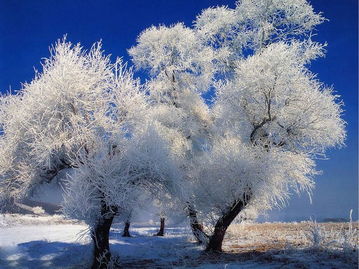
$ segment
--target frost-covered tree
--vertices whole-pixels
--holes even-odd
[[[130,230],[131,221],[133,212],[133,209],[129,209],[124,215],[124,219],[123,220],[124,226],[123,230],[122,237],[131,237]]]
[[[102,147],[95,152],[95,154],[81,162],[69,179],[64,204],[64,211],[66,215],[86,221],[92,229],[91,234],[95,244],[93,268],[105,268],[112,257],[109,248],[109,231],[113,220],[115,216],[127,217],[129,209],[135,209],[139,197],[143,191],[173,193],[177,191],[177,182],[178,175],[175,163],[167,151],[168,147],[152,126],[136,134],[132,133],[132,139],[123,138],[114,152],[109,153],[109,148],[107,143],[98,142]]]
[[[1,184],[3,190],[16,198],[20,198],[29,194],[37,184],[50,181],[64,168],[74,167],[72,161],[79,153],[88,151],[91,146],[94,134],[104,132],[108,124],[106,113],[110,99],[108,92],[110,88],[113,75],[112,70],[113,66],[109,61],[108,57],[103,56],[99,42],[86,54],[79,45],[73,46],[69,43],[64,41],[59,41],[51,51],[51,57],[42,62],[43,69],[42,73],[37,72],[35,78],[29,83],[24,84],[22,89],[14,95],[10,94],[1,98],[0,117],[2,133],[0,139],[2,156],[0,165],[2,178]],[[95,133],[95,126],[99,126]]]
[[[288,199],[292,190],[311,190],[313,184],[312,177],[315,173],[315,157],[323,154],[326,148],[342,144],[345,138],[344,123],[341,118],[341,105],[333,91],[318,81],[308,68],[309,63],[316,58],[324,55],[324,45],[311,41],[311,34],[315,27],[325,20],[320,13],[315,13],[307,1],[245,0],[237,2],[235,8],[217,7],[204,10],[197,18],[192,29],[179,24],[169,27],[150,27],[139,36],[137,45],[129,51],[136,66],[149,70],[151,78],[148,83],[156,120],[164,126],[166,131],[163,135],[172,143],[172,151],[178,158],[184,181],[188,183],[187,192],[189,215],[193,220],[191,225],[198,240],[207,242],[207,250],[220,251],[226,230],[237,215],[250,206],[260,211],[282,204]],[[217,98],[213,107],[209,110],[200,94],[215,88]],[[197,212],[209,224],[213,224],[212,234],[206,236],[197,220]]]
[[[189,166],[194,156],[200,155],[210,135],[209,131],[212,123],[208,107],[201,95],[210,89],[215,71],[213,48],[205,45],[193,30],[180,23],[169,27],[161,26],[148,28],[140,34],[137,40],[137,45],[129,50],[131,56],[136,67],[145,69],[149,74],[151,79],[147,82],[151,109],[151,118],[159,122],[162,127],[162,136],[169,142],[172,154],[176,159],[184,180],[188,172]],[[187,192],[187,200],[181,202],[188,205],[187,206],[193,225],[198,226],[193,205],[190,200],[191,195]]]
[[[310,31],[324,20],[322,16],[313,12],[312,7],[305,1],[276,1],[244,0],[238,2],[235,9],[221,7],[205,10],[196,20],[195,27],[205,43],[219,50],[226,50],[228,57],[222,66],[227,66],[227,75],[217,83],[217,99],[212,111],[215,117],[213,142],[210,149],[195,162],[192,179],[196,187],[195,204],[202,217],[207,217],[207,223],[212,224],[211,234],[207,236],[207,250],[221,251],[223,238],[228,227],[238,214],[249,206],[253,206],[258,210],[266,210],[286,202],[292,191],[311,190],[314,185],[312,178],[316,173],[314,159],[329,147],[343,144],[345,137],[345,124],[341,117],[341,104],[332,89],[325,87],[308,69],[309,62],[324,55],[324,45],[311,41]]]
[[[272,43],[282,41],[286,42],[298,38],[304,38],[309,37],[316,26],[326,20],[321,13],[315,13],[311,5],[305,0],[296,0],[292,1],[282,0],[241,0],[236,2],[236,6],[234,9],[223,6],[210,8],[203,10],[197,17],[194,23],[194,27],[201,40],[205,43],[216,49],[217,59],[224,71],[232,71],[236,60],[244,58],[247,54],[254,54]]]
[[[165,222],[170,221],[173,223],[177,223],[182,221],[186,218],[186,214],[184,210],[183,197],[187,197],[181,193],[173,193],[169,194],[168,192],[158,192],[155,197],[152,197],[152,210],[151,210],[154,214],[154,216],[158,219],[160,224],[158,232],[153,235],[158,236],[164,236],[166,232],[165,231]],[[183,192],[183,189],[179,189],[177,190]],[[183,187],[183,182],[180,186]]]
[[[132,74],[118,58],[114,64],[103,53],[98,42],[88,53],[78,45],[74,46],[67,41],[59,41],[52,50],[51,57],[43,62],[43,73],[37,73],[35,78],[31,83],[27,84],[15,95],[4,96],[1,100],[1,126],[3,134],[0,139],[1,146],[1,191],[11,197],[20,198],[28,195],[42,183],[51,180],[61,169],[68,168],[72,169],[67,181],[63,207],[64,213],[71,217],[83,220],[89,224],[92,237],[94,241],[94,255],[93,268],[105,268],[111,256],[109,249],[109,230],[115,215],[120,215],[135,207],[140,189],[155,191],[160,188],[172,189],[170,180],[177,178],[170,173],[176,173],[166,152],[167,146],[163,145],[154,125],[149,127],[146,97],[137,80],[133,79]]]

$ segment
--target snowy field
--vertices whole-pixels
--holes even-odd
[[[225,239],[224,246],[225,253],[219,254],[208,254],[203,252],[201,247],[195,244],[187,227],[171,227],[166,229],[166,237],[153,237],[157,227],[135,225],[131,228],[132,238],[121,238],[122,225],[118,224],[113,225],[110,242],[113,255],[118,255],[122,268],[339,268],[357,268],[358,223],[354,223],[350,229],[348,223],[333,223],[317,224],[310,222],[300,223],[273,223],[232,225]],[[0,215],[0,268],[88,268],[91,260],[91,241],[86,230],[86,225],[78,222],[66,220],[59,216],[9,215]]]

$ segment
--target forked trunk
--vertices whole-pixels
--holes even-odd
[[[109,245],[109,234],[112,223],[115,215],[106,205],[102,205],[101,212],[101,216],[98,220],[96,225],[93,229],[91,235],[94,242],[94,247],[92,269],[107,269],[108,263],[110,262],[111,256]]]
[[[209,239],[206,250],[207,251],[222,252],[222,245],[225,234],[227,229],[232,222],[236,217],[242,210],[245,207],[246,203],[242,201],[238,201],[233,204],[233,205],[217,222],[213,233],[209,238]]]
[[[208,241],[209,236],[205,233],[203,229],[203,225],[200,223],[199,222],[197,217],[197,213],[193,206],[189,203],[188,203],[187,207],[189,219],[190,219],[190,224],[192,231],[193,234],[198,242],[198,243],[203,244],[207,243]]]
[[[165,218],[160,218],[160,228],[157,234],[155,235],[158,236],[164,236],[165,222]]]
[[[131,237],[130,233],[129,232],[130,225],[130,221],[126,221],[125,224],[123,232],[122,237]]]

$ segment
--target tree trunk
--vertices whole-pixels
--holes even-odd
[[[115,214],[112,210],[102,202],[101,215],[92,231],[91,236],[94,242],[94,247],[92,269],[107,269],[107,266],[111,258],[111,255],[109,247],[109,234],[112,223],[115,216]]]
[[[239,213],[240,213],[247,203],[242,201],[236,201],[230,209],[225,213],[222,216],[217,222],[213,233],[212,236],[209,237],[209,241],[207,245],[206,251],[222,252],[222,243],[227,229],[232,222]]]
[[[130,221],[126,221],[125,224],[123,232],[122,237],[131,237],[130,233],[129,232],[130,225]]]
[[[157,236],[164,236],[165,222],[165,218],[160,218],[160,229],[156,235]]]
[[[203,230],[203,225],[199,223],[197,216],[197,213],[193,206],[189,203],[188,204],[187,208],[188,212],[188,215],[190,220],[190,224],[193,234],[198,242],[198,243],[202,244],[207,243],[209,237],[208,236]]]

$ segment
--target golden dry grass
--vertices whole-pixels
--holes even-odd
[[[301,222],[299,223],[256,223],[234,224],[229,227],[224,243],[224,250],[233,253],[241,253],[251,251],[266,252],[272,250],[278,250],[288,248],[288,247],[303,248],[307,247],[311,245],[310,238],[310,233],[313,226],[313,222]],[[349,223],[317,223],[323,233],[323,242],[338,241],[343,234],[344,231],[348,231],[349,227]],[[359,222],[352,223],[352,227],[356,234],[356,238],[351,238],[358,246],[358,238]]]

